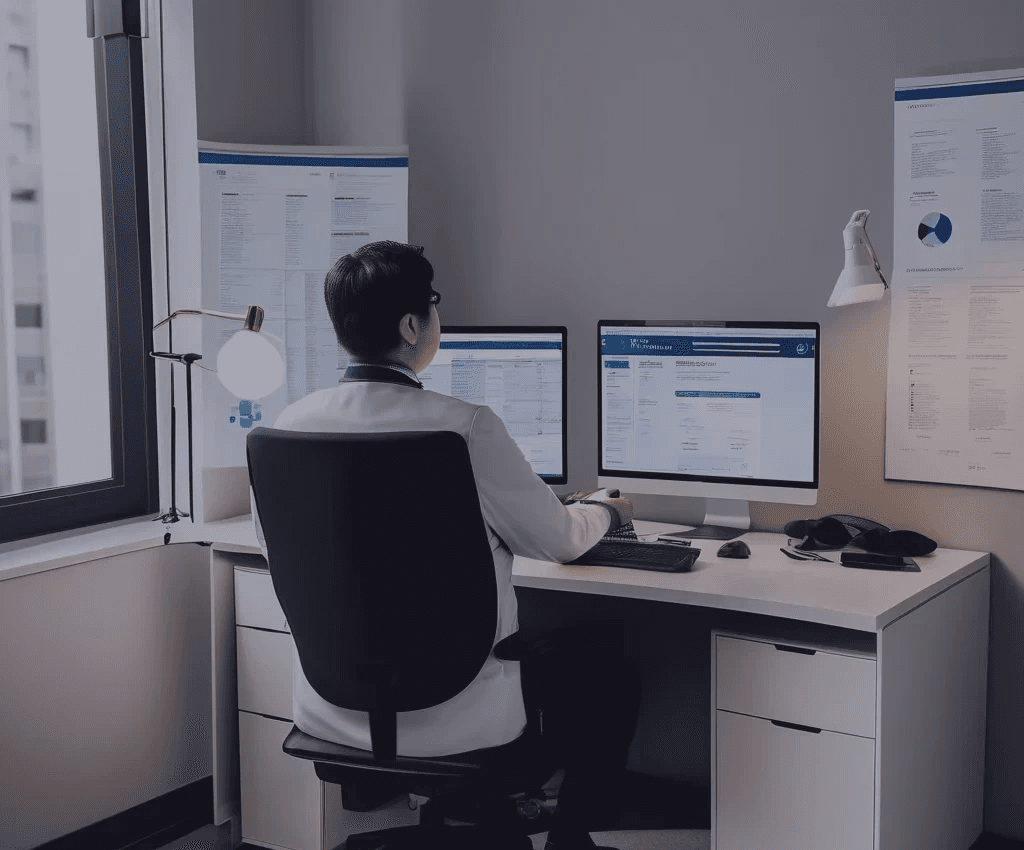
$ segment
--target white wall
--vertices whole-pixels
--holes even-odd
[[[196,62],[197,108],[200,139],[207,141],[276,144],[311,143],[311,124],[306,115],[305,66],[307,0],[194,0]]]
[[[22,850],[65,835],[212,774],[209,549],[192,544],[160,547],[0,581],[0,623],[4,623],[0,652],[0,681],[5,683],[0,701],[0,848]]]
[[[308,93],[307,106],[313,125],[313,143],[327,145],[388,146],[405,144],[404,81],[402,57],[403,5],[401,0],[376,0],[372,4],[361,0],[311,0],[308,5],[306,68]]]

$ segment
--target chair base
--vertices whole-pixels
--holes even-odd
[[[351,835],[337,850],[533,850],[532,840],[524,834],[510,835],[505,831],[498,831],[489,827],[477,825],[455,826],[435,826],[418,825],[393,828]]]

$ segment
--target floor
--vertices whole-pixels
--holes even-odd
[[[708,850],[710,843],[709,821],[710,789],[628,772],[620,801],[621,811],[614,830],[592,834],[598,846],[615,848],[619,850]],[[152,845],[126,850],[230,850],[230,836],[226,829],[206,826],[167,844]],[[561,776],[559,770],[545,786],[550,796],[556,795]],[[547,832],[541,832],[531,836],[535,850],[543,850]],[[241,850],[260,850],[253,845],[243,844]]]
[[[593,837],[598,845],[614,847],[620,850],[707,850],[710,846],[710,835],[707,830],[689,829],[669,829],[665,830],[624,830],[602,833],[595,833]],[[161,847],[160,850],[230,850],[229,834],[225,829],[209,825]],[[536,850],[543,850],[546,834],[542,833],[532,837]],[[243,850],[247,850],[252,845],[243,845]]]

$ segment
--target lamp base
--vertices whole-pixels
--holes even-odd
[[[172,506],[168,512],[154,519],[153,521],[160,521],[166,523],[173,523],[185,518],[189,518],[189,514],[179,510],[175,507]]]

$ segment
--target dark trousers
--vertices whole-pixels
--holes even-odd
[[[529,733],[538,736],[545,755],[555,766],[565,768],[555,816],[560,829],[588,831],[612,826],[618,814],[629,747],[633,737],[639,708],[641,684],[639,673],[623,656],[622,626],[616,623],[590,623],[551,631],[517,632],[494,648],[499,657],[519,660]]]

